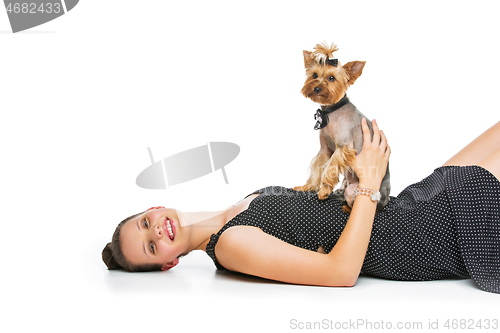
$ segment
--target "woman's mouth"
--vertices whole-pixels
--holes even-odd
[[[172,221],[167,217],[165,220],[164,225],[164,229],[167,233],[168,237],[172,240],[174,240],[175,236],[175,227]]]

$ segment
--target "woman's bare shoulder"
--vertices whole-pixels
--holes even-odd
[[[260,195],[259,193],[257,194],[253,194],[248,196],[244,199],[229,208],[227,215],[227,222],[229,221],[239,214],[247,209],[252,201],[258,196]]]

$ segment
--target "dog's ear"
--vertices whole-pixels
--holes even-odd
[[[351,86],[361,74],[366,62],[364,61],[355,61],[347,63],[341,67],[348,73],[349,77],[349,79],[347,83]]]
[[[310,51],[303,50],[304,62],[305,67],[306,69],[312,66],[314,62],[314,61],[310,56],[312,52]]]

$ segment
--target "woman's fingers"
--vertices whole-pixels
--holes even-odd
[[[371,136],[370,131],[368,127],[366,118],[362,118],[362,123],[363,141],[363,147],[368,147],[371,143]]]
[[[372,142],[374,146],[378,145],[380,142],[381,137],[380,135],[380,131],[378,127],[378,125],[375,119],[372,121],[373,137]]]
[[[373,138],[372,140],[371,135],[366,118],[362,118],[363,143],[363,145],[367,147],[371,145],[375,146],[380,144],[381,136],[379,128],[377,123],[376,120],[372,120]]]
[[[391,149],[387,142],[387,139],[384,132],[382,131],[380,131],[381,137],[381,143],[380,147],[381,151],[384,155],[385,159],[388,161],[389,158],[391,154]]]
[[[385,152],[387,148],[388,144],[387,143],[387,139],[383,131],[381,129],[380,131],[380,150],[381,152]]]
[[[385,174],[389,158],[391,151],[384,132],[380,130],[376,121],[372,121],[373,137],[373,141],[372,139],[366,119],[362,119],[363,143],[363,148],[359,155],[357,155],[353,165],[351,167],[358,177],[361,183],[370,188],[378,188]]]

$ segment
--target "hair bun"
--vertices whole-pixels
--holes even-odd
[[[108,269],[109,270],[111,270],[122,269],[122,268],[115,260],[112,253],[111,246],[111,242],[107,244],[106,245],[102,252],[102,258]]]

